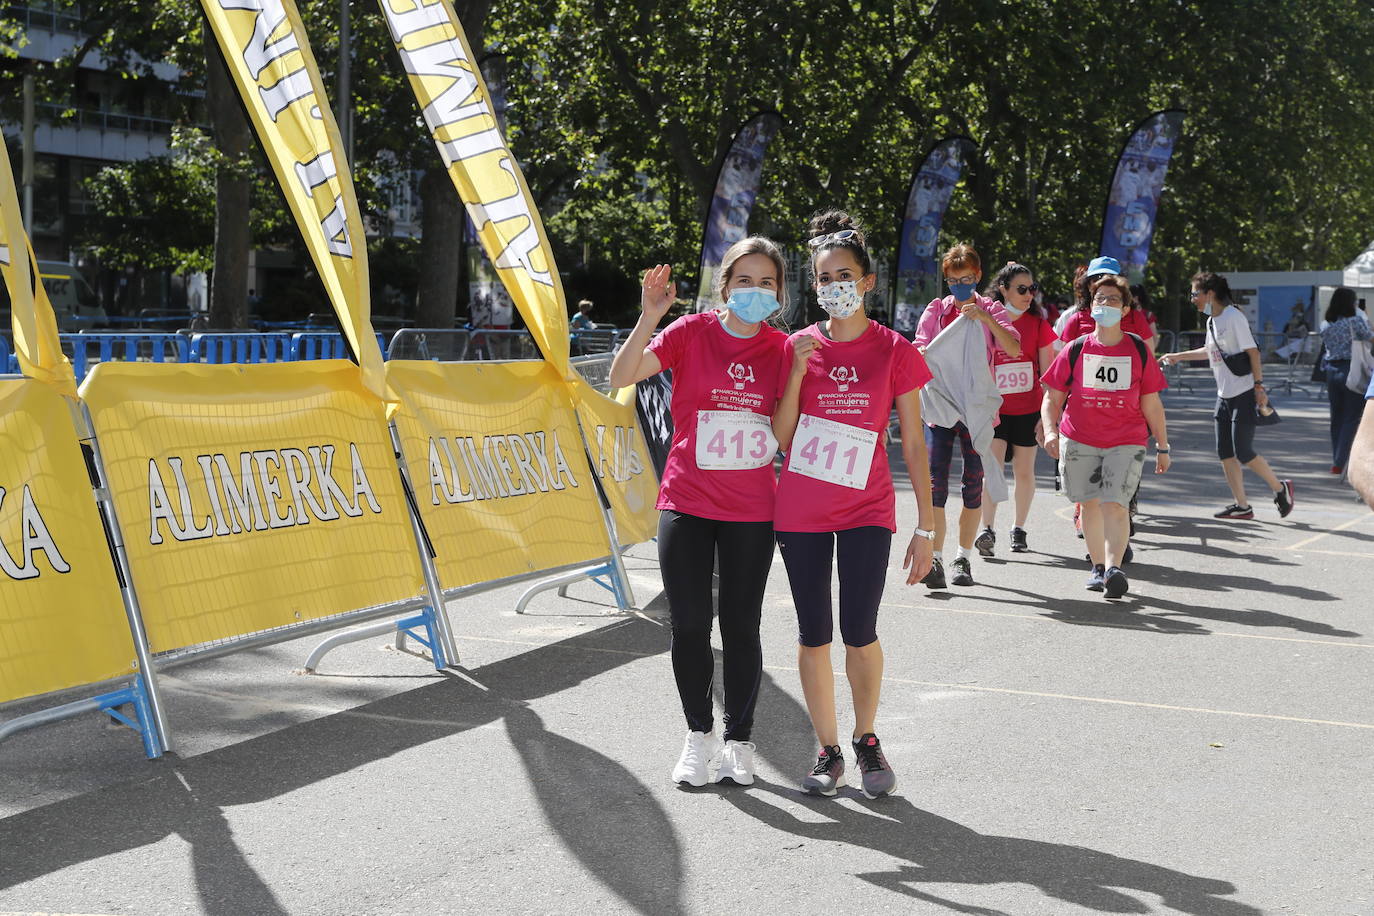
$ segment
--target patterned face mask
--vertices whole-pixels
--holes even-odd
[[[858,282],[851,281],[836,281],[822,285],[817,291],[818,304],[832,317],[838,319],[846,318],[856,313],[863,306],[863,295],[858,289]]]

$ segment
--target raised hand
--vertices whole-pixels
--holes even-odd
[[[672,269],[670,265],[660,264],[646,271],[642,283],[641,307],[645,316],[652,319],[656,323],[665,316],[676,299],[676,288],[671,278]]]

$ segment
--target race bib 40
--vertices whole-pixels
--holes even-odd
[[[1113,391],[1129,390],[1132,386],[1132,359],[1128,356],[1108,356],[1093,354],[1084,357],[1084,387],[1098,390]]]

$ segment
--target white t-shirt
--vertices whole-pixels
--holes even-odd
[[[1249,373],[1238,377],[1229,370],[1222,359],[1222,353],[1232,355],[1257,346],[1245,315],[1233,305],[1228,305],[1220,314],[1211,320],[1212,330],[1207,336],[1205,345],[1220,397],[1231,398],[1253,389],[1255,382],[1253,375]]]

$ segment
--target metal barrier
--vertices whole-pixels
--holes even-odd
[[[94,363],[112,361],[189,362],[190,343],[186,337],[175,333],[123,333],[95,332],[95,333],[60,334],[64,350],[70,357],[75,375],[79,382]]]
[[[343,335],[338,332],[299,332],[290,335],[289,360],[340,359],[351,359],[351,351]],[[376,337],[385,359],[388,345],[383,334],[377,332]]]
[[[230,332],[226,333],[196,333],[190,336],[189,362],[212,364],[278,362],[287,361],[292,358],[292,335],[285,333]]]
[[[12,357],[10,346],[8,340],[4,337],[0,335],[0,373],[11,374],[17,372],[17,367],[11,369],[10,365]]]
[[[393,337],[387,352],[388,358],[399,359],[437,360],[447,362],[493,360],[541,360],[542,355],[530,334],[524,330],[497,331],[472,329],[419,329],[409,328],[398,330]]]
[[[587,330],[575,330],[570,333],[570,349],[573,356],[607,353],[611,353],[615,350],[619,340],[619,330],[614,328],[598,328]]]

